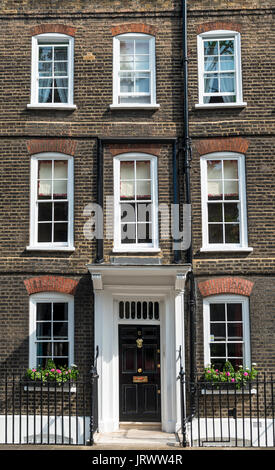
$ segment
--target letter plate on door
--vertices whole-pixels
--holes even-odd
[[[148,383],[148,376],[133,376],[133,383]]]

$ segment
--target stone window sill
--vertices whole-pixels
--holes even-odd
[[[73,110],[77,109],[77,106],[76,105],[68,104],[54,104],[56,103],[50,104],[44,104],[41,103],[37,104],[27,104],[27,108],[29,109],[50,110]]]
[[[241,102],[239,103],[222,103],[204,104],[195,104],[195,109],[211,109],[236,108],[243,108],[247,106],[247,103],[245,102]]]

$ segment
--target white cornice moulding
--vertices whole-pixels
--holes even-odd
[[[93,284],[94,290],[103,290],[103,282],[102,275],[99,273],[92,273],[91,277],[92,277]]]

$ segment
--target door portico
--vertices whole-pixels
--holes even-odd
[[[94,287],[95,344],[99,349],[98,363],[99,387],[98,394],[99,400],[98,419],[100,432],[116,432],[119,428],[120,419],[119,406],[120,383],[119,352],[119,325],[158,325],[160,333],[160,360],[161,404],[160,416],[162,430],[166,432],[175,432],[180,426],[180,403],[179,384],[177,380],[179,369],[179,346],[184,352],[184,291],[185,277],[188,271],[188,266],[168,266],[155,267],[95,265],[90,265],[89,270],[92,276]],[[124,300],[137,302],[154,302],[159,304],[159,311],[158,318],[128,318],[122,318],[119,314],[119,303]]]

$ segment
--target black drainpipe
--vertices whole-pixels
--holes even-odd
[[[103,161],[102,142],[100,138],[97,138],[97,204],[103,209],[104,196],[103,173]],[[96,238],[96,256],[95,263],[102,264],[104,260],[103,245],[104,234],[103,231],[103,226],[102,229],[102,238]],[[100,217],[97,222],[97,227],[102,222]]]
[[[188,96],[188,61],[187,38],[187,0],[182,0],[182,32],[183,54],[183,86],[184,90],[183,117],[183,140],[184,162],[185,186],[185,204],[191,204],[190,175],[190,169],[192,157],[191,140],[189,134]],[[195,287],[194,277],[192,263],[193,259],[192,252],[192,223],[191,225],[191,239],[190,246],[186,254],[186,260],[191,266],[191,270],[188,274],[186,283],[189,282],[189,297],[188,301],[189,307],[189,318],[190,356],[190,380],[192,384],[194,383],[196,374],[196,326]],[[191,395],[191,408],[194,412],[194,402]]]

